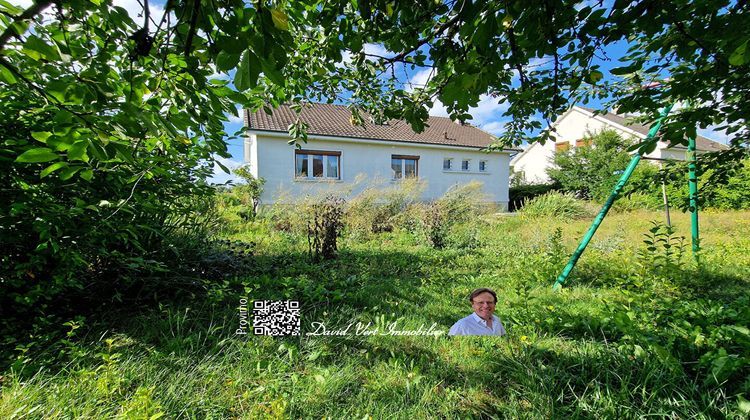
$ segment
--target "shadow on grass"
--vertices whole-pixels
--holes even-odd
[[[581,315],[567,310],[555,315],[560,320],[537,327],[543,338],[533,343],[520,342],[518,338],[392,338],[383,339],[319,338],[314,345],[307,336],[270,339],[235,336],[239,323],[238,300],[301,300],[304,327],[310,320],[321,319],[340,325],[358,317],[372,318],[389,312],[412,316],[412,322],[438,323],[443,329],[470,312],[468,306],[423,308],[450,292],[450,279],[430,278],[434,255],[375,251],[343,251],[337,260],[311,264],[304,253],[255,256],[251,264],[252,274],[209,283],[200,293],[171,295],[179,297],[148,306],[109,307],[79,342],[86,355],[76,361],[78,368],[91,369],[102,363],[97,354],[105,346],[102,341],[112,337],[109,350],[123,354],[123,358],[149,358],[174,376],[193,361],[224,354],[230,346],[257,346],[268,360],[287,358],[295,371],[307,376],[313,367],[356,366],[355,381],[344,388],[362,401],[397,401],[404,406],[418,406],[448,415],[489,417],[518,416],[528,413],[541,417],[573,417],[622,416],[624,410],[632,410],[632,416],[672,413],[689,417],[711,410],[682,372],[675,371],[655,360],[630,358],[607,343],[586,320],[567,326]],[[317,407],[291,406],[292,414],[303,415],[346,410],[350,401],[343,396],[320,402]],[[422,385],[414,384],[423,394],[434,393],[436,399],[423,402],[402,379],[415,371],[424,378]],[[401,375],[379,387],[373,368],[380,364]],[[678,286],[691,289],[708,288],[713,277],[702,277],[699,284],[687,277]],[[330,353],[315,359],[309,355],[325,344]],[[740,280],[729,276],[721,280],[727,285],[739,284]],[[439,405],[440,397],[458,403],[452,407]],[[280,349],[282,344],[297,349],[298,355]],[[48,372],[56,373],[64,366],[46,366]],[[246,357],[241,352],[226,357]]]

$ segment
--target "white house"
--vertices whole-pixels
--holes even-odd
[[[578,106],[574,106],[557,119],[553,125],[555,130],[552,134],[556,141],[547,141],[544,145],[537,143],[532,144],[521,153],[515,156],[511,162],[511,167],[513,171],[523,177],[526,183],[538,184],[551,182],[545,171],[551,167],[555,152],[561,150],[582,145],[587,134],[600,132],[604,129],[612,129],[625,138],[634,138],[640,141],[646,138],[650,127],[634,123],[627,116],[610,113],[594,115],[594,110]],[[679,145],[670,147],[665,141],[659,141],[655,150],[643,157],[655,159],[685,160],[687,147]],[[696,149],[699,153],[723,150],[727,146],[698,135],[696,139]]]
[[[382,124],[376,124],[366,116],[364,126],[352,125],[351,112],[346,106],[327,104],[310,104],[301,111],[300,120],[308,124],[308,142],[299,148],[289,144],[288,128],[298,117],[288,105],[280,106],[269,115],[263,110],[252,112],[245,110],[244,117],[247,129],[244,145],[244,158],[254,176],[264,178],[266,182],[261,200],[265,204],[294,199],[309,194],[319,194],[326,189],[344,190],[365,176],[369,180],[381,180],[394,185],[407,178],[416,178],[426,185],[421,199],[428,200],[438,198],[454,185],[480,181],[489,200],[507,209],[508,200],[510,154],[516,150],[503,150],[488,152],[484,149],[494,141],[493,136],[471,125],[452,122],[449,118],[430,117],[423,133],[415,133],[406,121],[392,120]]]

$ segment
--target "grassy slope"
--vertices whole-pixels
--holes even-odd
[[[552,293],[549,286],[589,223],[492,217],[477,228],[480,247],[433,250],[407,233],[385,233],[364,240],[344,239],[340,260],[316,265],[306,263],[306,239],[254,226],[234,238],[258,242],[257,274],[218,286],[205,298],[170,303],[158,308],[117,310],[85,336],[75,337],[68,346],[67,365],[52,366],[29,377],[5,372],[0,395],[0,417],[101,416],[147,417],[162,412],[168,417],[392,417],[409,418],[486,416],[535,417],[635,417],[672,414],[681,417],[739,416],[735,395],[724,395],[722,386],[703,385],[705,372],[696,367],[697,361],[656,356],[636,337],[641,331],[666,348],[674,334],[667,325],[656,321],[665,307],[703,298],[722,306],[747,297],[747,280],[750,276],[749,212],[704,214],[702,221],[705,269],[696,272],[685,255],[683,269],[655,274],[636,254],[651,220],[662,218],[659,213],[634,213],[608,216],[563,293]],[[471,310],[464,298],[473,287],[493,287],[500,293],[497,311],[510,334],[504,339],[372,336],[268,338],[235,336],[237,298],[303,300],[303,329],[313,321],[342,326],[354,320],[389,322],[397,319],[401,328],[437,323],[444,330]],[[612,307],[629,309],[635,321],[625,328],[612,319]],[[679,234],[689,236],[689,217],[679,214],[672,218]]]

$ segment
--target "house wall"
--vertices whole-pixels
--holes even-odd
[[[308,143],[303,145],[303,149],[341,152],[341,180],[335,181],[301,180],[295,178],[295,147],[286,143],[289,137],[285,134],[254,132],[246,137],[245,160],[250,163],[254,175],[265,178],[266,182],[261,200],[265,204],[280,202],[291,202],[300,197],[321,194],[325,191],[334,190],[345,192],[350,195],[356,194],[368,184],[380,183],[386,186],[396,185],[398,181],[392,181],[391,166],[391,154],[419,156],[418,179],[426,184],[422,199],[431,200],[441,196],[454,185],[468,183],[475,180],[483,183],[483,189],[489,200],[507,208],[509,179],[509,152],[486,153],[470,148],[363,140],[359,139],[339,139],[310,136]],[[454,167],[459,170],[447,171],[442,170],[444,158],[453,158]],[[468,172],[460,171],[461,159],[470,159],[472,169]],[[487,161],[487,172],[478,172],[479,160]]]
[[[555,122],[555,127],[556,131],[551,134],[559,141],[565,141],[574,146],[576,141],[585,137],[589,134],[594,134],[606,129],[610,129],[615,131],[624,138],[642,138],[642,135],[631,130],[624,129],[610,123],[602,118],[594,117],[575,107]]]
[[[686,153],[686,149],[682,148],[664,148],[654,151],[660,153],[659,157],[663,159],[678,160],[683,161],[687,159]],[[702,154],[699,151],[698,154]]]
[[[548,140],[544,145],[537,143],[532,144],[525,153],[513,161],[513,171],[516,173],[522,173],[524,183],[529,184],[544,184],[551,181],[545,170],[551,166],[555,151],[555,147],[554,142]]]

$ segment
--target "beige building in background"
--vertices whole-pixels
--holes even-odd
[[[543,184],[551,181],[546,171],[553,166],[553,160],[556,151],[583,145],[585,136],[607,129],[613,130],[625,138],[634,138],[639,141],[645,139],[650,127],[631,122],[628,116],[609,112],[604,114],[594,115],[594,110],[578,106],[574,106],[557,119],[553,125],[555,130],[552,134],[556,141],[548,141],[544,144],[535,143],[527,147],[524,151],[513,158],[510,164],[513,172],[523,177],[525,183],[534,184]],[[679,145],[671,147],[664,141],[659,141],[655,150],[644,156],[648,158],[679,160],[686,160],[686,147]],[[696,150],[701,153],[725,150],[727,146],[698,135],[696,139]]]

